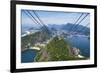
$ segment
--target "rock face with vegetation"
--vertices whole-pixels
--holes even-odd
[[[63,40],[65,39],[61,38],[56,37],[46,45],[46,48],[50,55],[50,60],[54,61],[65,60],[71,55],[70,48],[69,44],[65,41]]]
[[[73,60],[77,60],[82,59],[84,58],[80,58],[74,54],[73,55],[72,49],[68,41],[65,41],[63,38],[55,37],[47,44],[46,45],[45,47],[41,47],[41,50],[38,52],[36,58],[35,56],[35,61],[38,62],[51,61],[62,61]]]
[[[34,59],[35,62],[44,62],[48,61],[46,62],[51,61],[60,61],[75,60],[79,60],[84,59],[86,58],[81,58],[77,55],[79,55],[79,52],[80,50],[76,48],[73,48],[68,40],[65,40],[63,36],[59,35],[51,36],[48,31],[43,30],[33,33],[30,34],[23,37],[21,37],[21,47],[22,53],[25,49],[26,50],[33,47],[33,48],[35,47],[41,49],[39,50],[38,50],[36,55]]]

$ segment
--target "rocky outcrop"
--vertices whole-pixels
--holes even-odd
[[[74,47],[70,49],[72,50],[71,51],[72,55],[77,56],[80,54],[80,50],[78,48]]]

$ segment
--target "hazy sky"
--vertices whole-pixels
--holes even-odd
[[[58,25],[70,23],[75,23],[75,22],[79,17],[82,13],[80,12],[61,12],[47,11],[35,11],[43,22],[47,25],[50,24],[60,24]],[[23,11],[22,9],[22,25],[34,25],[34,26],[38,24],[36,24],[31,20],[29,16],[28,17],[25,13],[26,10]],[[84,25],[84,26],[88,23],[90,22],[90,15],[88,15],[80,24],[80,25]],[[30,10],[28,10],[33,16],[37,19],[33,12]],[[83,13],[83,15],[80,20],[84,17],[87,13]]]

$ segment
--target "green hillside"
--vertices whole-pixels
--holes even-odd
[[[38,62],[51,61],[61,61],[74,60],[82,60],[86,58],[80,58],[76,56],[73,54],[72,55],[71,46],[69,43],[69,41],[66,41],[62,38],[54,37],[45,47],[41,47],[41,50],[38,52],[36,58],[35,56],[35,61]]]
[[[66,60],[67,57],[71,55],[70,51],[70,47],[68,43],[69,42],[64,41],[64,39],[62,38],[58,39],[60,38],[56,37],[54,39],[47,44],[46,48],[50,55],[50,60],[54,61],[61,60]]]
[[[50,38],[48,34],[45,32],[40,31],[35,33],[22,37],[21,38],[21,49],[24,50],[29,43],[31,45],[29,46],[34,46],[35,43],[40,42],[46,41],[49,37]]]

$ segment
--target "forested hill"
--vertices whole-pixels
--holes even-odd
[[[37,54],[35,58],[36,63],[37,62],[50,61],[61,61],[74,60],[78,60],[83,59],[85,58],[80,58],[74,54],[73,55],[72,51],[73,53],[71,45],[70,46],[69,41],[65,41],[64,38],[59,37],[55,37],[44,47],[42,47],[42,48]]]

